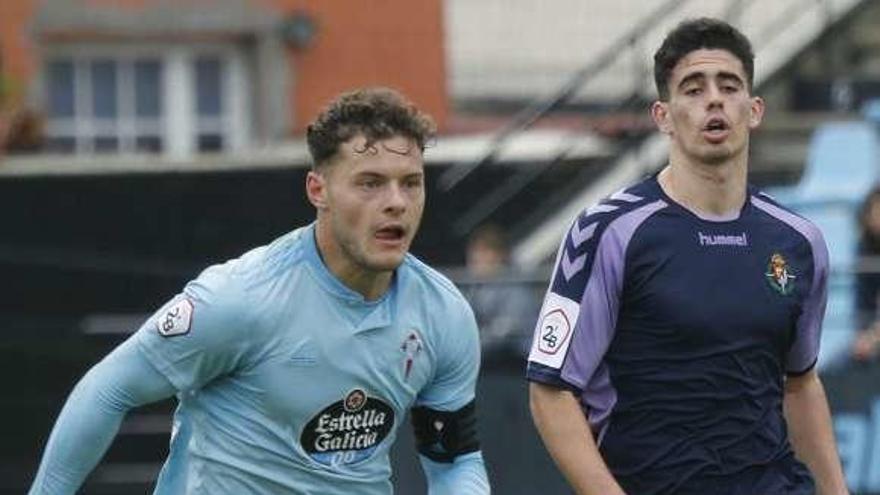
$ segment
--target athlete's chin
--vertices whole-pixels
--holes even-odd
[[[733,153],[726,147],[715,147],[714,149],[710,149],[701,154],[700,161],[709,165],[721,165],[728,162],[733,157]]]
[[[369,268],[375,271],[392,271],[397,269],[402,263],[406,253],[406,249],[401,251],[380,253],[381,254],[375,254],[369,258],[368,262]]]

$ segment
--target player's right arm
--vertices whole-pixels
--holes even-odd
[[[559,468],[577,494],[582,495],[621,495],[625,493],[615,480],[601,457],[592,433],[577,399],[570,391],[539,383],[533,382],[529,386],[529,401],[533,420],[545,446]]]
[[[219,265],[208,269],[144,323],[135,334],[89,371],[71,393],[53,429],[30,494],[48,495],[73,494],[110,446],[127,411],[135,407],[167,398],[181,391],[197,390],[217,377],[230,373],[247,362],[250,348],[246,334],[253,326],[248,318],[250,303],[246,293],[229,266]]]
[[[38,472],[28,495],[55,495],[74,494],[97,464],[112,442],[126,413],[132,408],[169,397],[175,393],[175,389],[167,379],[152,366],[137,346],[134,339],[129,339],[92,368],[78,383],[68,398],[49,438]]]
[[[554,270],[535,330],[528,363],[529,399],[533,420],[548,451],[567,480],[578,494],[624,494],[601,455],[596,440],[607,427],[615,392],[608,378],[605,356],[615,335],[622,288],[626,247],[636,227],[660,206],[653,204],[633,210],[622,208],[622,202],[634,203],[642,199],[628,194],[619,194],[579,215],[561,242]]]

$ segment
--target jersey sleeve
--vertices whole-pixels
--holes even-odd
[[[642,198],[627,194],[618,194],[586,210],[574,221],[560,244],[552,278],[534,331],[527,372],[529,380],[580,392],[607,380],[604,357],[614,337],[623,286],[626,250],[636,230],[645,220],[665,206],[664,201],[644,202]]]
[[[817,361],[820,348],[821,330],[827,302],[829,259],[827,247],[822,235],[817,228],[809,224],[801,229],[808,240],[813,259],[812,279],[810,285],[810,289],[803,302],[803,309],[800,316],[797,320],[795,337],[786,360],[786,372],[795,375],[805,373],[814,367]]]
[[[78,383],[68,398],[54,426],[29,495],[51,495],[74,494],[110,446],[126,413],[132,408],[171,396],[174,392],[172,385],[150,365],[131,339],[118,347],[90,370]]]
[[[137,332],[135,338],[140,348],[152,364],[179,390],[191,390],[200,388],[215,378],[229,373],[246,364],[252,324],[249,317],[249,305],[246,291],[227,265],[217,265],[206,270],[198,278],[188,283],[182,292],[173,298],[147,320]]]
[[[602,226],[598,220],[582,214],[573,223],[560,245],[552,278],[542,306],[534,332],[527,371],[528,380],[577,391],[584,390],[599,366],[612,339],[616,322],[621,280],[622,261],[613,244],[600,242],[603,236]]]
[[[460,296],[454,305],[452,303],[440,320],[445,328],[441,328],[439,332],[440,337],[436,351],[436,370],[432,381],[419,393],[415,405],[443,411],[455,411],[465,406],[474,399],[477,378],[480,365],[480,344],[476,321],[472,309]]]

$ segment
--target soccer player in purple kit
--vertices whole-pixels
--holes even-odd
[[[748,39],[723,21],[704,18],[686,21],[670,32],[655,55],[655,80],[660,98],[650,109],[658,128],[670,139],[669,164],[655,175],[581,212],[563,239],[535,333],[529,359],[530,403],[534,421],[550,454],[577,494],[714,494],[759,495],[847,493],[833,436],[826,396],[815,369],[828,277],[828,253],[820,230],[747,183],[749,133],[761,123],[765,103],[752,94],[754,57]]]

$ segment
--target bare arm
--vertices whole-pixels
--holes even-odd
[[[530,385],[530,406],[534,422],[546,447],[561,471],[578,495],[625,495],[623,490],[615,480],[601,457],[591,431],[578,401],[572,392],[533,382]]]
[[[833,433],[830,413],[823,385],[814,369],[803,375],[788,378],[785,385],[784,410],[790,436],[797,457],[806,463],[816,479],[819,495],[836,495],[848,493],[844,479]]]

